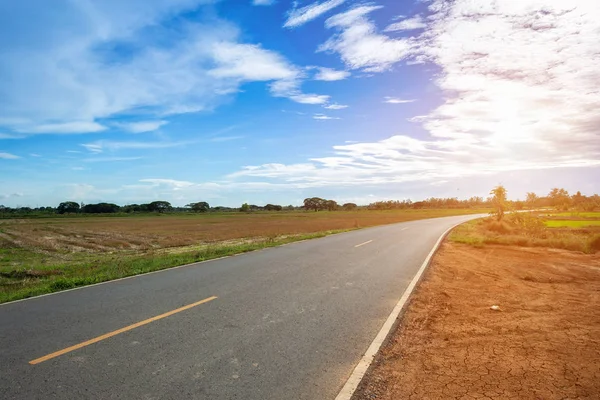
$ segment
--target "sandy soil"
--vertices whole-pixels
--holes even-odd
[[[374,366],[352,399],[600,399],[600,254],[590,255],[560,250],[489,246],[478,248],[457,244],[445,243],[415,294],[396,332],[377,358]],[[492,305],[499,305],[500,311],[491,310]]]

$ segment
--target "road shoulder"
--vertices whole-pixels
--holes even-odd
[[[371,369],[352,399],[414,399],[480,398],[497,399],[516,398],[523,399],[596,398],[600,390],[600,291],[600,254],[594,255],[558,250],[488,246],[481,248],[445,242],[413,297],[397,329],[376,358]],[[495,305],[499,307],[498,312],[490,308]]]

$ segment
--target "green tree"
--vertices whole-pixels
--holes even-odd
[[[569,207],[571,202],[571,198],[569,194],[565,189],[561,188],[553,188],[548,195],[548,197],[550,200],[550,204],[558,210],[566,211]]]
[[[250,210],[250,205],[247,203],[243,203],[241,207],[240,208],[240,212],[249,212]]]
[[[526,201],[527,206],[531,209],[536,207],[539,201],[539,198],[536,193],[532,192],[528,192],[527,194]]]
[[[60,214],[71,213],[75,213],[79,212],[80,208],[80,205],[76,202],[70,201],[66,201],[68,202],[61,202],[57,208],[57,213]]]
[[[155,201],[148,204],[148,211],[163,213],[172,209],[172,207],[170,203],[166,201]]]
[[[338,205],[336,201],[332,200],[326,200],[324,206],[328,211],[335,211],[338,207]]]
[[[353,203],[344,203],[342,207],[345,211],[349,211],[357,209],[357,204]]]
[[[496,186],[490,193],[492,196],[491,202],[494,209],[491,213],[500,222],[504,216],[506,208],[507,201],[506,194],[507,194],[506,189],[501,185]]]
[[[209,211],[210,207],[209,203],[202,201],[204,202],[199,202],[187,204],[186,207],[192,208],[191,209],[195,212],[205,212]]]

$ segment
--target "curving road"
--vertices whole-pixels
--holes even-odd
[[[334,399],[441,234],[453,225],[480,216],[474,215],[415,221],[360,230],[159,272],[0,306],[0,399],[7,399],[234,399],[253,400],[276,399]]]

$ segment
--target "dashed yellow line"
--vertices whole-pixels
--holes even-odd
[[[202,300],[162,314],[136,323],[128,326],[105,334],[78,344],[30,361],[29,364],[34,365],[38,364],[51,359],[65,354],[101,341],[150,323],[170,316],[216,299],[216,295]]]

